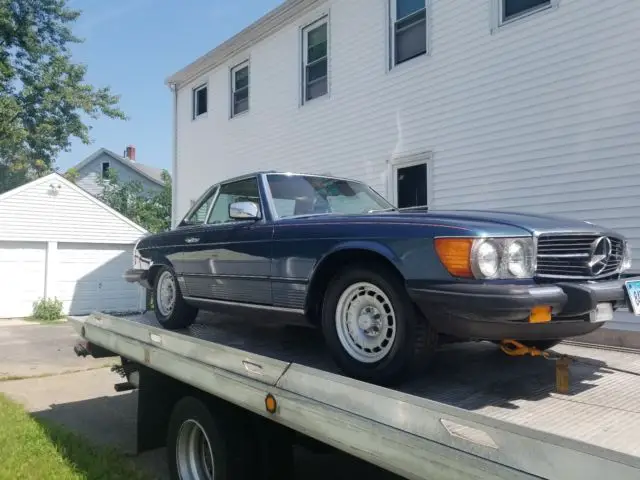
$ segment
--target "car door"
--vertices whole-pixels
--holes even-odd
[[[232,220],[229,215],[229,208],[232,203],[240,201],[249,201],[257,204],[259,212],[262,212],[258,182],[256,176],[222,184],[215,196],[211,210],[204,225],[185,238],[184,257],[183,264],[185,270],[183,274],[189,295],[213,300],[268,305],[272,304],[270,277],[271,263],[271,247],[273,227],[262,218],[255,220]]]

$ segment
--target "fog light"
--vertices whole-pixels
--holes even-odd
[[[549,306],[537,306],[532,308],[529,318],[529,323],[546,323],[551,321],[551,316],[552,308]]]

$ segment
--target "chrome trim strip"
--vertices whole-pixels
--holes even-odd
[[[184,296],[183,298],[187,301],[207,303],[231,306],[235,306],[255,309],[297,314],[304,315],[304,310],[266,305],[255,304],[239,302],[210,299],[201,297],[192,297]]]

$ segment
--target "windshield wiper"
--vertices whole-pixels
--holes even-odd
[[[393,211],[398,211],[398,208],[394,207],[389,207],[391,208],[381,209],[372,209],[367,212],[368,213],[386,212]]]

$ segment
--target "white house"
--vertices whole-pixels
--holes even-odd
[[[122,275],[132,262],[132,250],[136,241],[148,232],[91,195],[58,174],[54,173],[0,195],[0,318],[24,317],[32,314],[33,301],[46,297],[62,300],[66,314],[84,314],[98,310],[116,312],[135,312],[143,310],[146,297],[142,288],[123,280]]]
[[[93,195],[98,195],[103,190],[98,180],[103,177],[111,170],[115,171],[121,182],[138,181],[146,192],[156,192],[162,189],[164,185],[161,169],[137,162],[135,146],[130,145],[125,148],[124,156],[118,155],[112,151],[102,147],[73,167],[78,173],[76,184]]]
[[[640,248],[640,8],[637,0],[287,0],[267,15],[166,80],[174,92],[175,147],[173,168],[174,222],[184,214],[198,194],[213,182],[250,171],[270,169],[334,174],[361,179],[400,206],[427,203],[431,208],[485,208],[556,214],[591,221],[621,230]],[[640,249],[635,248],[635,263],[640,268]]]

